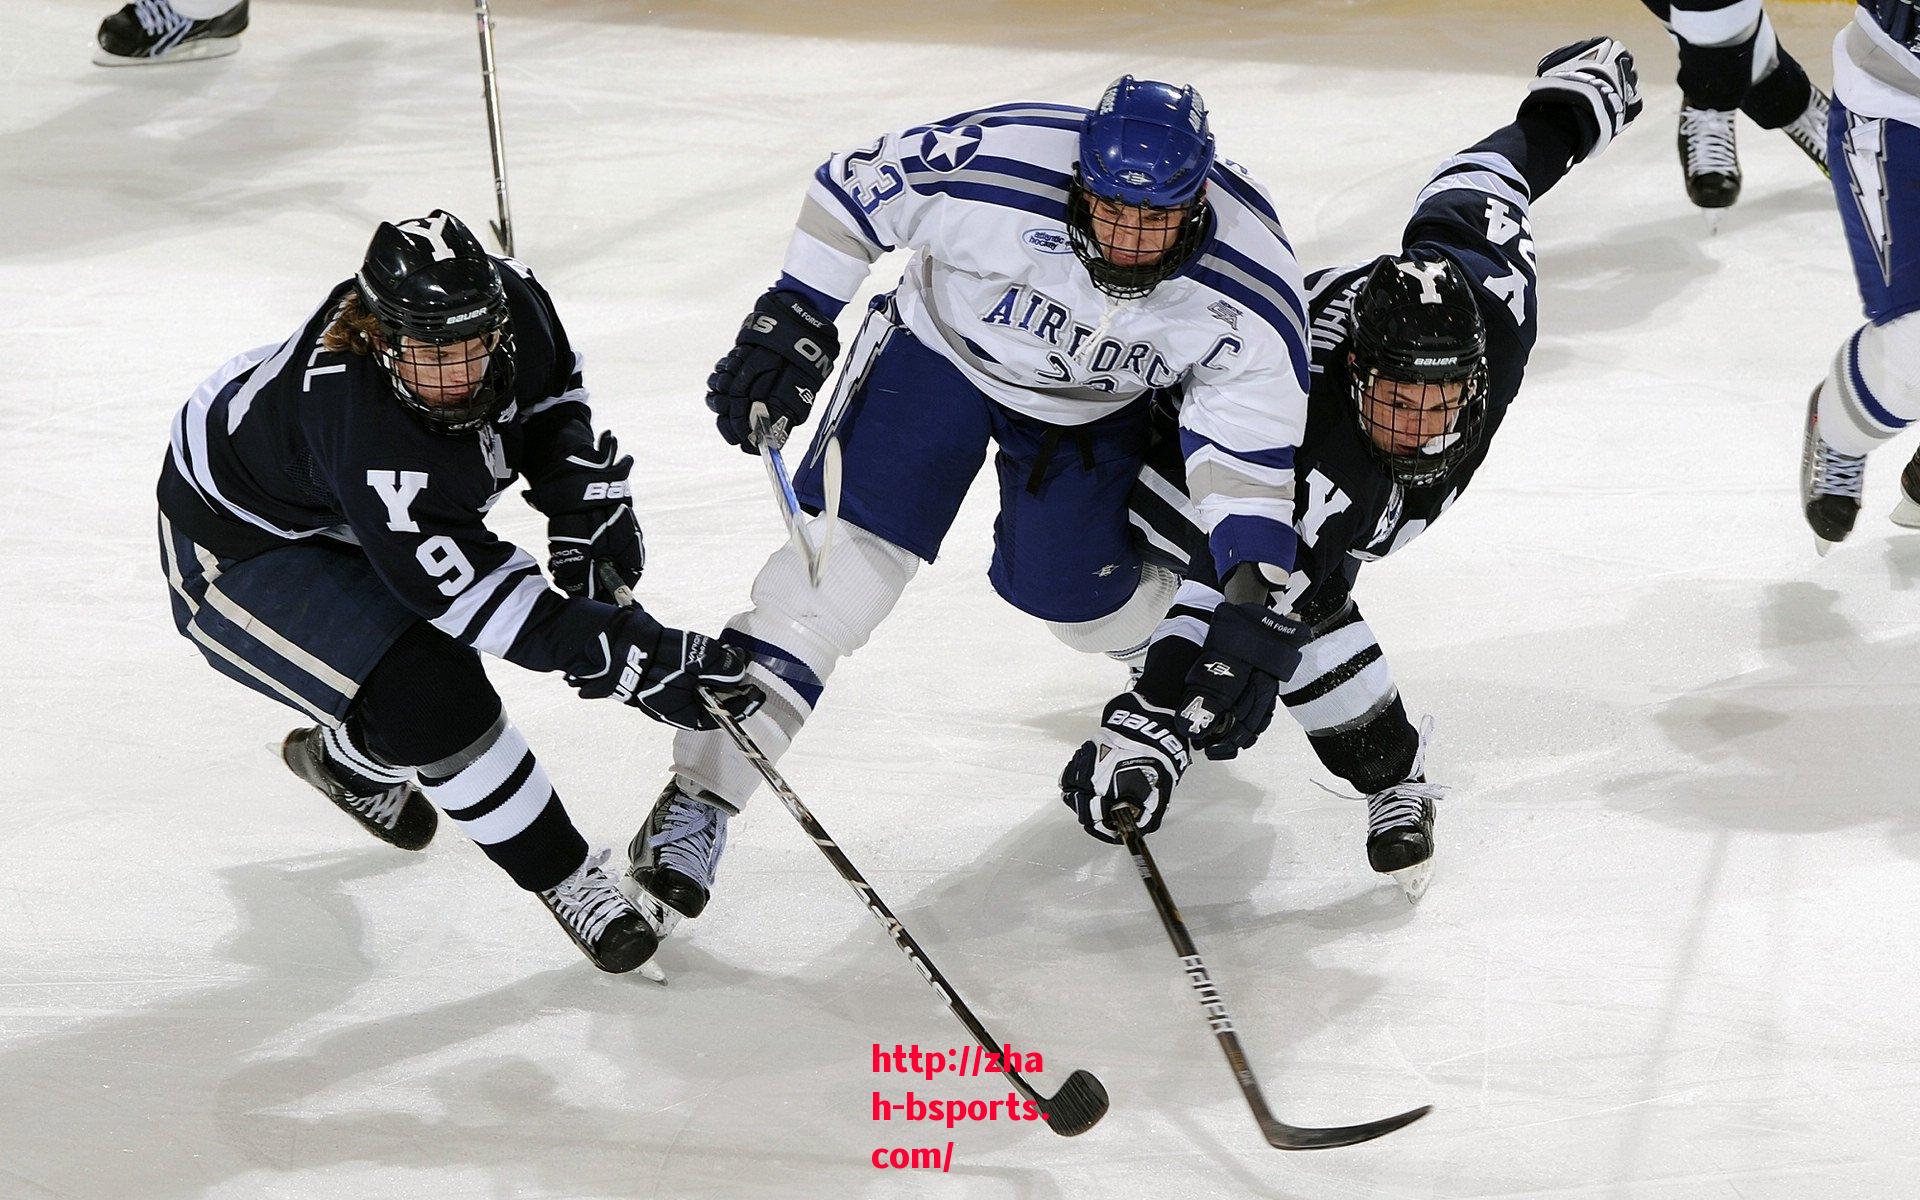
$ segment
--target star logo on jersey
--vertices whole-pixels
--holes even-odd
[[[931,128],[923,136],[920,146],[920,158],[929,168],[941,172],[957,171],[968,163],[977,151],[983,135],[979,125],[967,125],[955,129]]]
[[[1226,324],[1237,332],[1239,319],[1242,314],[1240,310],[1230,303],[1223,300],[1210,305],[1207,311],[1213,316]]]

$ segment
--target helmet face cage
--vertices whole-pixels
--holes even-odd
[[[383,337],[375,352],[399,402],[432,431],[447,435],[465,434],[488,424],[504,410],[513,397],[513,361],[516,348],[504,312],[494,327],[450,340],[428,341],[382,323]],[[462,348],[465,353],[447,354],[448,347]]]
[[[1399,484],[1412,487],[1434,483],[1474,453],[1482,439],[1487,406],[1488,374],[1484,359],[1476,360],[1466,376],[1402,380],[1376,366],[1365,366],[1356,358],[1350,373],[1351,398],[1362,436],[1373,455]]]
[[[1166,208],[1128,203],[1118,198],[1102,197],[1101,211],[1096,213],[1095,200],[1077,174],[1069,188],[1068,223],[1071,246],[1097,288],[1116,299],[1137,299],[1150,293],[1159,283],[1177,273],[1191,257],[1204,235],[1207,223],[1207,206],[1203,197],[1186,204]],[[1147,261],[1124,266],[1107,259],[1106,247],[1150,249],[1166,237],[1168,229],[1175,230],[1164,251]]]

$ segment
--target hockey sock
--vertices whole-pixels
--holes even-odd
[[[588,845],[573,824],[545,772],[525,740],[502,712],[486,735],[458,754],[420,767],[420,788],[458,828],[524,889],[537,892],[555,886],[575,871],[587,855]]]

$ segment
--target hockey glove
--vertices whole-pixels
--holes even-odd
[[[817,394],[829,377],[840,346],[834,323],[817,312],[805,298],[794,291],[771,291],[763,295],[743,323],[734,347],[718,362],[708,381],[707,407],[715,413],[722,438],[749,453],[757,453],[760,445],[753,432],[758,422],[765,421],[770,442],[781,446],[790,432],[807,419]]]
[[[1543,105],[1567,107],[1589,136],[1574,161],[1582,161],[1598,153],[1643,111],[1632,53],[1612,38],[1595,37],[1555,50],[1542,59],[1520,111]]]
[[[555,585],[568,595],[612,602],[600,565],[605,564],[629,590],[636,586],[646,566],[644,539],[633,509],[628,479],[633,463],[631,456],[620,456],[612,433],[603,433],[591,455],[573,455],[562,460],[561,467],[526,492],[528,503],[548,516],[548,571]]]
[[[565,677],[584,699],[612,698],[638,708],[655,719],[680,728],[702,730],[718,727],[699,696],[702,690],[709,692],[731,716],[740,721],[755,712],[766,698],[759,687],[746,681],[748,658],[744,651],[695,633],[663,627],[637,607],[622,608],[608,628],[588,650],[589,665]]]
[[[1149,705],[1134,692],[1117,695],[1105,708],[1098,736],[1080,746],[1061,775],[1062,801],[1073,810],[1086,831],[1103,842],[1122,844],[1111,818],[1113,809],[1122,802],[1142,809],[1134,822],[1142,834],[1158,829],[1174,788],[1190,762],[1190,751],[1170,711]]]
[[[1277,701],[1279,681],[1293,676],[1300,660],[1300,647],[1310,636],[1307,626],[1297,619],[1255,603],[1222,603],[1215,609],[1202,652],[1188,672],[1178,715],[1179,726],[1191,745],[1211,759],[1229,759],[1252,746],[1271,721]]]

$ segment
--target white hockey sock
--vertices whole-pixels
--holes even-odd
[[[1864,455],[1920,418],[1920,313],[1910,313],[1882,325],[1865,324],[1842,343],[1821,394],[1818,411],[1820,436],[1837,452],[1850,455]]]

